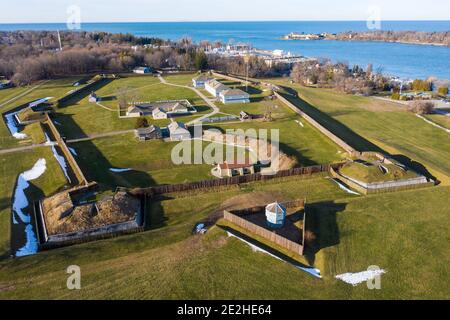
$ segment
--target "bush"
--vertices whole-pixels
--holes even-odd
[[[391,95],[391,99],[394,100],[400,100],[400,96],[401,97],[399,93],[394,93]]]
[[[438,95],[443,96],[447,96],[449,92],[449,91],[448,87],[439,87],[438,90]]]
[[[410,103],[410,111],[414,112],[414,113],[422,115],[426,114],[430,114],[433,113],[435,106],[435,104],[429,101],[419,101],[417,100]]]
[[[137,129],[140,128],[144,128],[149,126],[148,121],[145,117],[141,117],[137,119],[136,122],[135,128]]]

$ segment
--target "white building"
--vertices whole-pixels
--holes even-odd
[[[222,91],[228,90],[231,89],[227,86],[214,79],[205,83],[205,88],[209,93],[215,97],[219,97],[219,96]]]
[[[191,135],[189,131],[183,123],[179,122],[171,122],[168,126],[171,141],[175,141],[187,140],[191,139]]]
[[[97,96],[95,92],[93,92],[89,95],[88,99],[90,103],[98,103],[96,102],[100,101],[100,97]]]
[[[225,104],[238,103],[250,103],[250,95],[246,92],[243,91],[239,89],[228,89],[230,90],[225,90],[221,92],[220,91],[219,97],[221,102]]]
[[[207,82],[213,79],[214,78],[209,77],[206,75],[200,75],[192,80],[193,82],[193,86],[196,88],[205,88],[205,86],[206,82]]]
[[[267,224],[272,228],[281,228],[284,224],[286,217],[286,208],[282,205],[277,202],[276,202],[266,206],[266,213],[265,213],[267,220]]]
[[[151,73],[151,68],[147,67],[138,67],[134,69],[133,72],[137,74],[147,74]]]

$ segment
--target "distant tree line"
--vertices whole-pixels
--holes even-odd
[[[387,78],[382,75],[382,70],[374,71],[371,64],[365,69],[357,65],[350,68],[348,64],[343,62],[337,63],[333,63],[325,58],[318,61],[307,61],[295,64],[291,73],[291,77],[294,82],[307,86],[315,86],[325,88],[333,88],[339,91],[347,93],[370,95],[375,91],[382,91],[390,89],[390,84]]]
[[[393,42],[414,43],[427,44],[446,45],[450,45],[450,31],[436,32],[405,31],[389,31],[375,30],[377,31],[355,32],[344,32],[333,35],[327,34],[326,38],[331,40],[360,41],[374,41]]]
[[[248,65],[249,76],[254,77],[279,74],[275,68],[269,68],[262,59],[251,58],[247,65],[242,58],[229,58],[205,54],[205,47],[210,43],[204,42],[197,45],[187,38],[175,42],[155,38],[139,37],[129,34],[114,34],[103,32],[60,32],[62,50],[61,51],[57,32],[43,31],[17,31],[15,32],[0,32],[0,75],[12,80],[17,85],[26,85],[38,80],[70,75],[100,72],[126,72],[131,70],[135,67],[144,65],[154,68],[176,68],[182,70],[204,70],[211,68],[240,75],[246,75]]]

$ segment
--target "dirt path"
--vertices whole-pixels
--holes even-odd
[[[49,145],[44,143],[44,144],[29,145],[27,146],[18,147],[7,149],[0,149],[0,154],[5,154],[17,152],[29,150],[31,150],[36,148],[45,147],[49,146]]]
[[[185,124],[190,125],[203,121],[202,120],[217,114],[220,113],[220,109],[207,97],[201,92],[195,88],[187,86],[174,84],[167,82],[162,76],[158,76],[159,79],[163,84],[172,86],[176,87],[185,88],[189,89],[193,91],[207,103],[209,107],[210,107],[214,110],[210,113],[202,116],[191,121]]]
[[[106,133],[92,134],[82,138],[72,139],[65,141],[68,143],[75,143],[80,142],[93,140],[99,138],[111,137],[114,136],[126,134],[135,132],[134,131],[134,129],[129,129],[131,130],[125,130],[110,132]]]
[[[1,105],[0,103],[0,108],[4,106],[9,104],[9,103],[13,102],[26,95],[38,88],[40,87],[49,81],[51,80],[46,80],[39,83],[39,84],[21,93],[5,102],[4,101]]]

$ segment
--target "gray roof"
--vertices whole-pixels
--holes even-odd
[[[227,96],[244,96],[249,97],[250,95],[246,92],[242,90],[238,89],[231,89],[220,93],[222,94],[220,95]]]
[[[226,90],[230,89],[229,87],[220,82],[215,79],[213,79],[207,82],[208,86],[209,86],[215,89],[216,90]]]
[[[199,81],[208,81],[212,79],[213,79],[213,78],[203,74],[201,75],[197,76],[199,77],[194,78],[194,80]]]
[[[286,212],[286,208],[284,206],[277,202],[270,204],[266,206],[266,210],[270,212],[276,213],[281,212]]]
[[[137,134],[140,135],[147,135],[152,133],[155,132],[159,131],[161,129],[157,126],[152,125],[148,127],[140,128],[136,129]]]
[[[169,128],[170,133],[178,133],[188,131],[184,123],[173,121],[175,122],[171,122],[168,126],[168,130]]]
[[[152,112],[155,109],[159,109],[162,111],[166,112],[173,111],[177,109],[188,109],[190,106],[188,101],[168,101],[166,102],[157,102],[146,104],[139,104],[134,106],[130,106],[128,109],[129,114],[130,113],[139,112],[148,113]]]

